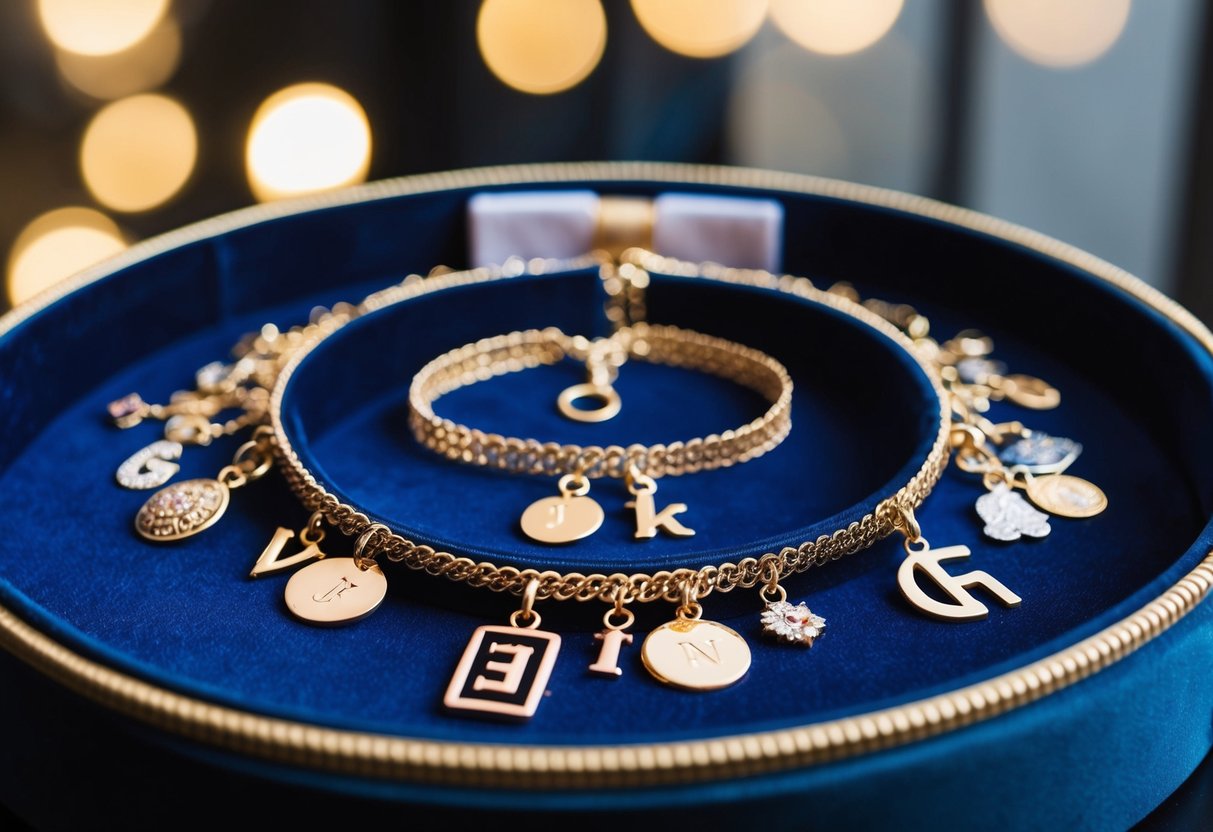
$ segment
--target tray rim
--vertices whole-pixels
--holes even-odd
[[[80,695],[127,716],[185,738],[271,761],[375,778],[440,784],[542,789],[610,788],[707,781],[798,768],[902,745],[943,734],[1029,704],[1115,664],[1153,640],[1195,609],[1213,589],[1212,551],[1192,571],[1134,613],[1078,643],[1029,664],[976,683],[908,703],[848,717],[769,731],[744,733],[701,740],[620,745],[524,745],[437,741],[339,729],[256,714],[169,691],[85,657],[44,634],[0,604],[0,645],[22,661]],[[644,182],[760,188],[857,202],[968,229],[1043,254],[1113,285],[1171,321],[1213,354],[1213,334],[1181,305],[1117,266],[1051,237],[981,213],[910,194],[815,176],[748,168],[644,162],[579,162],[474,168],[384,180],[349,189],[236,210],[154,237],[41,293],[0,318],[0,337],[63,297],[114,272],[187,243],[299,213],[407,195],[500,185],[539,185],[589,181]]]

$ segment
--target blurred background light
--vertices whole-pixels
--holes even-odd
[[[484,0],[477,17],[476,34],[479,50],[486,65],[497,78],[512,88],[531,94],[552,94],[574,87],[588,76],[599,63],[605,48],[607,33],[606,16],[599,0]]]
[[[634,14],[644,29],[657,43],[674,52],[688,57],[703,58],[719,57],[735,51],[746,44],[758,31],[765,19],[769,0],[631,0]]]
[[[80,152],[80,167],[85,184],[96,199],[105,206],[124,212],[144,211],[164,203],[180,190],[189,178],[197,157],[197,138],[193,121],[183,105],[162,95],[144,94],[123,99],[106,106],[95,115],[85,131]]]
[[[80,207],[65,207],[42,214],[25,226],[13,244],[8,262],[8,295],[14,305],[22,302],[69,276],[123,250],[126,244],[116,224],[102,213],[92,209]]]
[[[992,26],[1004,42],[1023,57],[1042,65],[1057,67],[1076,66],[1094,61],[1114,45],[1124,30],[1130,12],[1131,0],[991,0],[985,0],[985,9]]]
[[[282,89],[265,100],[254,115],[247,140],[246,163],[250,187],[258,200],[265,201],[335,188],[364,181],[368,171],[371,154],[371,130],[366,114],[359,102],[348,93],[334,86],[321,83],[304,83]]]
[[[108,55],[128,49],[149,34],[167,11],[169,0],[38,0],[37,6],[39,19],[46,34],[53,44],[60,49],[84,55]]]
[[[781,31],[803,48],[822,54],[839,55],[857,52],[867,48],[882,38],[893,26],[902,10],[904,0],[771,0],[770,16]]]
[[[118,53],[103,55],[85,55],[60,49],[55,51],[55,61],[61,76],[74,88],[94,98],[110,100],[157,88],[166,82],[175,72],[181,57],[181,29],[174,16],[169,14],[144,38],[130,48]]]

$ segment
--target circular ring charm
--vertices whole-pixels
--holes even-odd
[[[1029,497],[1037,506],[1050,513],[1059,516],[1078,519],[1093,517],[1104,511],[1108,503],[1106,495],[1098,486],[1080,477],[1064,474],[1056,474],[1032,478],[1027,482],[1026,489]]]
[[[571,386],[562,391],[557,400],[558,409],[566,418],[585,423],[596,423],[610,420],[621,411],[621,399],[614,387],[585,383]],[[578,408],[574,403],[582,399],[597,399],[600,405],[593,409]]]
[[[352,622],[371,614],[386,597],[387,579],[377,565],[361,570],[352,558],[334,558],[315,562],[293,574],[284,590],[285,602],[291,613],[305,622],[321,625],[338,625]]]
[[[555,544],[570,543],[584,538],[599,530],[604,520],[604,512],[600,505],[588,496],[562,496],[544,498],[532,503],[523,513],[520,521],[523,532],[532,539],[542,543]]]
[[[230,500],[230,491],[227,485],[217,480],[204,478],[179,482],[159,490],[148,499],[136,515],[135,526],[139,534],[147,539],[155,541],[176,541],[196,534],[215,524],[225,512]]]
[[[738,681],[747,673],[751,663],[751,653],[747,643],[737,632],[726,626],[712,621],[678,618],[655,629],[646,638],[642,646],[642,660],[647,670],[662,683],[687,690],[708,691],[726,687]]]

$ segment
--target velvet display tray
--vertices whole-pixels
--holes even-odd
[[[7,317],[0,329],[2,524],[19,544],[0,556],[0,626],[15,684],[4,686],[8,734],[32,756],[5,759],[0,800],[51,825],[83,816],[45,802],[48,771],[90,771],[80,786],[97,802],[122,780],[156,771],[201,793],[234,793],[250,780],[291,795],[301,813],[325,794],[360,795],[383,806],[450,806],[487,811],[541,805],[555,811],[696,809],[741,818],[756,805],[786,821],[810,807],[820,824],[940,821],[1122,827],[1139,819],[1180,783],[1211,746],[1209,582],[1213,373],[1209,333],[1174,304],[1096,258],[998,221],[902,195],[789,175],[658,165],[591,165],[483,170],[403,180],[298,204],[248,210],[156,239]],[[618,681],[589,676],[602,605],[541,602],[545,625],[565,640],[539,712],[523,725],[464,718],[444,712],[440,697],[472,630],[505,621],[518,600],[388,565],[389,597],[375,615],[346,629],[312,629],[287,616],[280,577],[245,577],[277,526],[300,527],[308,516],[276,475],[236,492],[226,518],[202,537],[156,546],[137,538],[130,519],[147,495],[118,488],[112,471],[126,456],[159,435],[151,424],[120,433],[104,417],[106,402],[132,390],[161,400],[262,323],[298,324],[313,305],[356,300],[410,273],[465,261],[465,201],[477,191],[521,187],[592,188],[606,194],[716,192],[777,198],[785,209],[784,269],[825,286],[846,279],[867,295],[915,305],[942,339],[967,326],[987,331],[1010,370],[1044,377],[1063,392],[1059,409],[1036,412],[997,402],[989,415],[1079,440],[1085,448],[1072,470],[1105,490],[1110,508],[1091,520],[1053,519],[1049,538],[1005,544],[986,541],[973,508],[981,482],[951,467],[917,515],[934,546],[969,545],[972,568],[987,570],[1025,599],[1016,610],[993,604],[988,620],[954,625],[920,616],[897,593],[897,539],[788,579],[786,589],[830,621],[812,651],[776,645],[758,637],[758,594],[747,589],[705,599],[705,615],[743,633],[755,655],[749,675],[733,688],[700,695],[660,686],[626,648]],[[537,325],[604,334],[602,282],[586,269],[447,291],[357,320],[302,362],[282,405],[295,448],[332,490],[422,542],[503,564],[626,572],[701,566],[794,546],[858,519],[916,471],[933,436],[930,388],[912,361],[865,326],[779,291],[655,273],[647,294],[648,319],[725,337],[767,351],[788,365],[797,386],[792,434],[780,449],[743,466],[660,481],[659,502],[686,501],[696,538],[631,542],[619,482],[594,482],[608,522],[583,546],[544,549],[517,532],[520,508],[555,491],[550,478],[510,476],[440,461],[416,447],[405,420],[406,381],[428,358],[472,339]],[[489,430],[575,442],[652,442],[722,430],[754,418],[762,402],[711,376],[632,361],[620,373],[624,412],[610,427],[570,425],[553,414],[555,392],[581,378],[573,363],[498,378],[440,399],[438,412]],[[47,724],[78,719],[140,749],[100,769],[80,744]],[[236,446],[187,448],[179,478],[215,475]],[[45,684],[28,665],[73,692],[55,717],[29,705]],[[673,616],[668,604],[638,608],[638,636]],[[154,795],[122,816],[153,818],[165,799]]]

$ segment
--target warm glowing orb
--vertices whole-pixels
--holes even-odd
[[[763,23],[768,9],[768,0],[631,0],[634,14],[644,29],[657,43],[674,52],[688,57],[709,58],[722,56],[737,50],[751,40]]]
[[[106,55],[120,52],[133,46],[150,33],[167,11],[169,0],[38,0],[37,5],[39,19],[49,39],[57,48],[84,55]]]
[[[479,11],[476,28],[478,46],[485,64],[498,79],[512,88],[531,94],[552,94],[574,87],[588,76],[598,64],[604,51],[607,34],[606,16],[599,0],[484,0]]]
[[[368,119],[360,103],[348,93],[326,83],[304,83],[285,88],[272,95],[261,104],[253,118],[246,145],[246,165],[250,186],[258,199],[264,201],[326,190],[363,181],[369,169],[372,137]]]
[[[169,15],[147,36],[129,49],[116,54],[96,56],[56,50],[55,57],[56,65],[62,77],[75,88],[94,98],[110,100],[157,88],[170,78],[179,64],[181,53],[181,29],[174,17]]]
[[[123,212],[145,211],[165,202],[180,190],[189,178],[197,159],[197,136],[191,116],[179,102],[161,95],[145,94],[122,99],[106,106],[96,114],[86,129],[80,150],[80,165],[85,184],[100,203]]]
[[[75,273],[123,250],[126,245],[121,233],[112,220],[95,210],[81,207],[65,207],[48,212],[31,221],[17,237],[11,249],[8,265],[8,292],[13,305],[20,303]]]
[[[771,17],[781,31],[803,48],[818,53],[833,55],[849,54],[863,50],[880,40],[894,25],[903,7],[903,0],[771,0]]]
[[[1071,67],[1094,61],[1111,48],[1123,32],[1130,12],[1131,0],[985,0],[985,9],[992,26],[1003,40],[1016,52],[1035,63],[1055,67]]]

